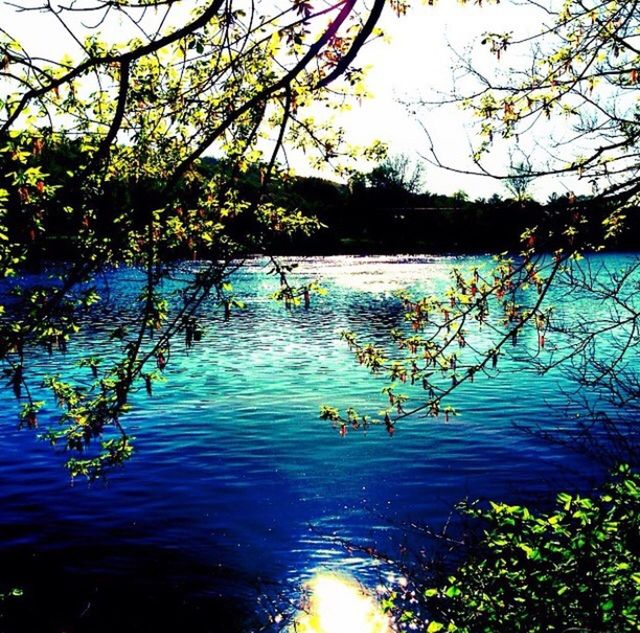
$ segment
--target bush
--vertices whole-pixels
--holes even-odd
[[[598,497],[590,498],[562,493],[557,496],[557,506],[553,512],[534,515],[524,507],[493,503],[485,510],[473,505],[464,507],[463,512],[483,522],[485,529],[479,543],[471,549],[457,571],[438,586],[422,591],[424,611],[430,614],[430,622],[421,625],[430,633],[438,631],[475,632],[518,631],[605,631],[610,632],[639,631],[640,624],[640,476],[623,465],[603,487]],[[411,611],[405,610],[400,619],[408,629],[417,629],[417,619],[411,618]]]

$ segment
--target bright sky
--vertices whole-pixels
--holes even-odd
[[[514,31],[516,35],[536,33],[542,24],[543,14],[539,9],[525,5],[515,6],[506,2],[479,7],[472,3],[463,6],[455,0],[439,0],[435,7],[419,6],[400,19],[387,9],[382,25],[391,38],[390,45],[380,41],[371,43],[361,54],[359,62],[372,65],[368,83],[375,98],[364,102],[344,119],[352,140],[364,143],[373,136],[388,143],[392,153],[431,157],[429,140],[422,126],[428,131],[441,162],[454,167],[477,171],[470,159],[470,140],[473,136],[473,121],[469,113],[454,105],[436,108],[418,107],[415,115],[401,102],[414,103],[421,98],[433,100],[441,93],[448,93],[453,85],[453,68],[457,65],[456,52],[463,55],[468,47],[474,45],[473,65],[490,74],[500,62],[479,43],[484,32]],[[428,165],[426,172],[426,187],[431,192],[450,193],[463,189],[473,198],[491,196],[495,191],[503,195],[506,191],[502,182],[483,176],[467,176]],[[532,189],[542,201],[553,191],[566,192],[569,188],[577,192],[588,192],[586,185],[568,180],[546,178],[537,181]],[[485,163],[493,173],[504,175],[508,172],[509,156],[506,146],[498,143],[492,157]],[[515,162],[522,160],[522,155],[516,152],[513,156]],[[546,139],[541,137],[538,142],[544,144]]]
[[[415,0],[416,7],[400,19],[387,7],[381,25],[391,40],[390,44],[379,40],[366,45],[357,61],[358,65],[371,65],[368,84],[374,96],[341,117],[339,121],[346,129],[348,141],[366,145],[377,139],[387,142],[391,153],[405,153],[413,157],[428,156],[430,143],[418,120],[427,129],[442,162],[460,168],[475,170],[470,159],[471,115],[454,105],[432,110],[421,106],[413,116],[401,101],[414,103],[422,97],[433,98],[437,91],[447,92],[451,89],[456,58],[453,49],[463,54],[466,47],[478,41],[485,31],[499,32],[513,30],[518,34],[535,31],[541,26],[541,12],[529,6],[515,6],[508,3],[478,7],[473,3],[463,6],[456,0],[440,0],[433,8]],[[16,16],[7,4],[0,3],[0,25],[19,37],[24,33],[31,47],[47,53],[69,45],[69,40],[61,29],[53,32],[51,23],[44,24],[33,14]],[[463,188],[472,198],[505,192],[503,183],[489,178],[457,174],[429,165],[426,170],[425,185],[430,192],[452,193]],[[542,200],[552,191],[585,191],[585,186],[546,179],[537,182],[533,192]],[[491,72],[497,64],[495,57],[479,45],[474,48],[473,64],[484,71]],[[504,174],[508,171],[509,158],[505,148],[498,148],[488,164],[493,172]],[[301,156],[294,157],[294,166],[299,173],[311,173]]]

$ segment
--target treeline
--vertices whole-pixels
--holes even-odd
[[[530,227],[543,226],[545,233],[561,234],[578,213],[585,218],[582,241],[601,242],[603,220],[611,210],[587,196],[577,199],[567,195],[553,196],[543,204],[528,197],[523,187],[516,188],[519,199],[494,197],[472,201],[462,190],[450,196],[424,192],[420,167],[411,168],[406,157],[389,158],[368,173],[355,173],[346,185],[315,177],[274,176],[265,181],[265,169],[256,167],[243,170],[230,160],[204,158],[179,185],[171,202],[158,198],[158,207],[168,204],[198,211],[202,199],[214,181],[216,194],[225,198],[225,189],[232,189],[244,211],[225,217],[225,233],[253,253],[268,251],[283,254],[459,253],[520,251],[522,233]],[[34,147],[28,156],[30,185],[11,182],[16,156],[5,150],[0,153],[0,187],[8,190],[6,224],[12,241],[30,247],[30,262],[51,258],[73,259],[78,226],[90,222],[97,237],[116,238],[124,209],[133,230],[143,230],[146,221],[139,210],[162,191],[163,181],[149,177],[126,179],[114,174],[93,193],[91,183],[83,182],[81,166],[91,159],[78,143],[65,138]],[[261,230],[252,206],[266,199],[294,214],[317,218],[323,227],[309,235]],[[640,222],[634,209],[627,211],[628,228],[614,246],[622,250],[637,250]],[[187,249],[171,252],[170,257],[207,257],[215,254]],[[33,203],[45,181],[48,194]],[[84,207],[93,210],[84,217],[75,217]]]
[[[276,181],[271,185],[275,200],[287,208],[319,219],[324,228],[310,236],[275,241],[274,248],[279,252],[295,254],[457,253],[521,251],[522,235],[526,230],[537,226],[544,229],[539,233],[561,235],[578,215],[583,221],[579,239],[583,243],[601,244],[604,233],[603,221],[611,211],[610,206],[588,196],[575,197],[571,194],[554,194],[543,204],[528,196],[520,177],[514,189],[520,199],[495,194],[488,199],[471,200],[463,190],[450,195],[435,194],[423,191],[421,169],[410,165],[405,156],[386,160],[368,173],[355,173],[346,185],[315,177],[299,177]],[[640,215],[637,208],[629,208],[625,222],[627,229],[608,246],[621,250],[637,250],[640,236]],[[250,172],[243,175],[239,187],[245,197],[254,198],[260,185],[259,174]],[[213,172],[222,167],[222,163],[208,159],[204,168]],[[553,240],[539,247],[553,249]]]
[[[311,237],[280,245],[285,250],[308,254],[341,253],[461,253],[519,251],[522,246],[522,235],[529,227],[544,227],[544,233],[561,234],[577,213],[584,219],[581,241],[601,244],[604,230],[602,223],[610,211],[607,205],[588,197],[575,198],[570,195],[554,195],[544,204],[532,199],[517,200],[494,195],[489,199],[469,200],[463,191],[452,195],[411,192],[398,187],[368,182],[365,177],[343,185],[316,178],[298,178],[287,186],[288,204],[296,206],[308,214],[315,214],[326,228]],[[640,226],[638,208],[627,211],[627,229],[611,246],[620,250],[638,250]]]

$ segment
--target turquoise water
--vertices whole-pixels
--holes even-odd
[[[301,279],[319,279],[329,294],[313,298],[311,309],[289,312],[268,298],[276,284],[263,260],[252,260],[234,277],[235,288],[248,305],[226,324],[213,302],[204,308],[205,332],[202,342],[189,349],[175,345],[166,378],[150,399],[139,394],[125,424],[137,438],[135,459],[101,483],[70,482],[62,466],[64,458],[28,431],[16,429],[16,405],[8,388],[0,392],[0,591],[15,584],[25,589],[25,597],[8,605],[0,631],[243,631],[261,593],[275,600],[294,596],[298,584],[319,569],[343,569],[373,584],[378,570],[366,557],[345,551],[332,537],[394,551],[404,537],[403,523],[414,519],[437,527],[445,522],[455,502],[466,496],[514,499],[528,498],[560,486],[583,485],[601,472],[585,455],[514,430],[513,424],[540,424],[549,428],[568,426],[563,392],[571,383],[562,371],[539,377],[505,357],[498,377],[463,387],[454,399],[462,414],[448,422],[417,417],[403,421],[392,438],[380,427],[341,436],[317,416],[321,403],[375,412],[384,406],[380,382],[356,364],[338,332],[353,329],[369,340],[385,341],[390,328],[402,324],[402,309],[391,292],[403,286],[430,293],[446,284],[451,266],[486,266],[489,258],[373,257],[329,257],[296,260]],[[119,269],[100,282],[111,290],[106,307],[97,312],[65,356],[35,358],[32,372],[69,371],[76,356],[107,347],[106,334],[118,319],[126,318],[141,277],[136,271]],[[41,424],[54,419],[50,406],[41,415]],[[574,298],[565,310],[584,309]],[[626,258],[608,256],[614,265]]]

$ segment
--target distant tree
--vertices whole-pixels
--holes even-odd
[[[531,166],[524,161],[520,161],[511,165],[510,172],[505,181],[506,188],[516,201],[522,202],[530,198],[530,187],[535,178],[531,173]]]
[[[452,197],[456,204],[464,203],[469,201],[469,196],[464,190],[460,189],[453,193]]]
[[[554,191],[550,193],[547,199],[547,204],[550,205],[554,205],[562,196],[562,194],[560,194]]]
[[[388,157],[366,175],[366,182],[370,188],[386,191],[406,193],[414,195],[422,192],[424,188],[424,165],[418,161],[412,161],[405,153]]]

